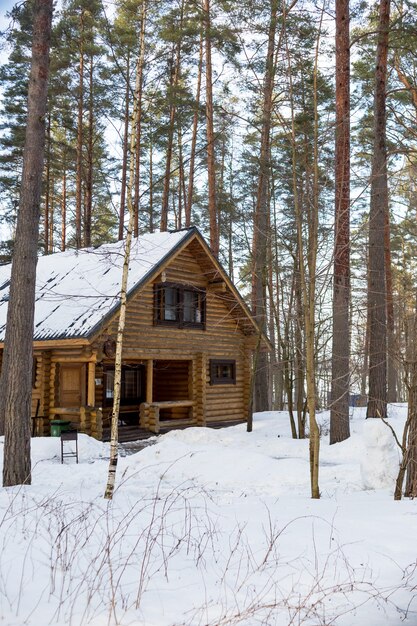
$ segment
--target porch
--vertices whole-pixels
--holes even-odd
[[[154,434],[174,428],[195,425],[204,425],[204,408],[206,373],[206,360],[202,354],[184,359],[127,359],[122,363],[121,400],[119,416],[121,432],[126,431],[128,439],[139,439],[147,434]],[[50,381],[50,391],[46,391],[45,396],[53,400],[45,414],[44,424],[37,429],[37,434],[47,434],[50,419],[63,419],[68,420],[81,431],[100,439],[108,437],[113,406],[115,362],[109,358],[96,362],[93,355],[88,363],[79,361],[54,359],[49,374],[43,378]]]
[[[122,370],[121,401],[119,418],[121,426],[125,425],[157,434],[161,429],[202,424],[202,420],[197,418],[204,415],[202,403],[197,400],[203,396],[198,394],[198,377],[202,378],[202,372],[198,368],[197,359],[178,359],[174,360],[160,359],[150,359],[139,363],[131,362],[124,363]],[[110,422],[113,399],[114,366],[105,364],[103,372],[103,414],[105,422]]]

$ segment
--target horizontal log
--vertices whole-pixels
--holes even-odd
[[[96,355],[89,357],[73,355],[67,355],[63,356],[54,354],[51,358],[52,363],[95,363],[96,361]]]
[[[245,419],[246,415],[244,411],[240,410],[241,411],[237,411],[213,412],[206,412],[205,416],[207,422],[211,421],[224,420],[239,418]]]
[[[169,426],[170,429],[173,428],[180,426],[188,426],[197,425],[197,420],[193,418],[183,418],[185,419],[171,420],[167,421],[163,420],[159,424],[160,428],[165,428],[163,427]]]
[[[158,401],[150,403],[149,404],[150,407],[155,408],[157,407],[161,409],[169,408],[182,407],[191,407],[195,406],[195,402],[191,400],[181,400],[177,401]]]
[[[219,406],[214,406],[207,404],[205,408],[207,415],[216,414],[230,414],[244,411],[244,406],[242,402],[241,404],[237,404],[232,406],[223,407]]]
[[[207,403],[213,404],[214,405],[219,404],[223,404],[223,406],[231,404],[242,401],[242,393],[238,394],[228,395],[226,393],[222,396],[218,395],[214,396],[207,393],[206,399]]]

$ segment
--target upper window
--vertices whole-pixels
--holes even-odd
[[[236,360],[219,360],[212,359],[210,362],[210,385],[221,384],[236,384]]]
[[[160,324],[171,325],[182,328],[186,327],[197,328],[205,328],[205,289],[199,289],[184,285],[180,285],[169,283],[160,283],[155,286],[155,323]]]

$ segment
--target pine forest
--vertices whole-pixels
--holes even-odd
[[[331,408],[330,438],[333,443],[349,437],[349,403],[367,407],[367,416],[385,418],[387,402],[412,402],[416,394],[417,248],[416,160],[417,70],[417,9],[409,0],[390,6],[389,0],[374,3],[343,0],[314,4],[305,0],[156,0],[64,0],[55,6],[52,27],[38,255],[120,240],[125,237],[129,201],[132,205],[134,235],[197,226],[245,297],[262,330],[268,334],[274,350],[255,355],[254,409],[289,410],[293,438],[304,438],[308,424],[312,442],[318,437],[315,412],[324,408]],[[1,261],[8,262],[13,251],[22,169],[34,2],[29,0],[10,8],[2,35],[0,157]]]

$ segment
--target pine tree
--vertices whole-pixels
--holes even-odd
[[[33,8],[33,32],[32,59],[28,90],[27,118],[21,188],[11,274],[10,293],[2,368],[0,379],[0,422],[4,427],[5,439],[4,452],[3,485],[7,486],[31,482],[30,438],[30,421],[32,378],[32,364],[36,269],[39,226],[39,219],[45,138],[45,117],[46,113],[52,12],[52,0],[35,0]]]

